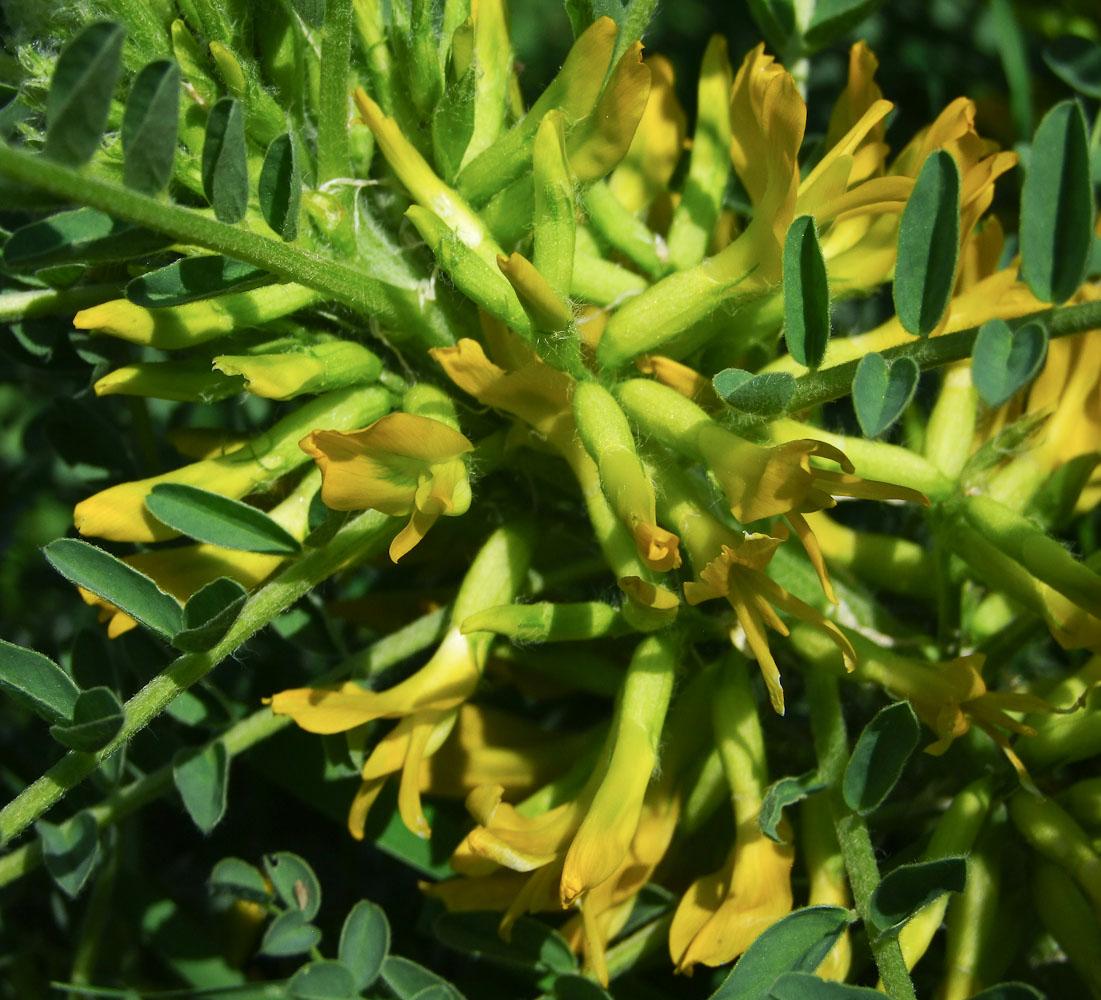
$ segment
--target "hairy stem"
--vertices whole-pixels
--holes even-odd
[[[889,362],[900,357],[910,357],[923,371],[971,357],[980,327],[975,327],[942,336],[916,339],[909,343],[885,350],[881,353]],[[797,379],[794,393],[786,408],[788,414],[849,395],[860,358],[848,362],[806,374]],[[1010,325],[1015,328],[1031,321],[1041,321],[1052,339],[1083,332],[1101,326],[1101,300],[1078,305],[1055,308],[1020,318]]]
[[[447,346],[455,339],[441,313],[419,301],[416,289],[391,286],[347,265],[193,211],[0,143],[0,174],[11,179],[166,234],[184,244],[198,246],[261,267],[284,280],[303,284],[339,301],[364,316],[377,318],[386,325],[417,332],[428,346]]]
[[[812,667],[805,672],[806,691],[810,709],[814,741],[819,764],[819,775],[827,787],[838,840],[857,911],[869,929],[869,942],[887,995],[895,1000],[917,1000],[897,937],[876,938],[868,921],[869,903],[880,877],[866,821],[846,805],[842,796],[841,783],[849,752],[836,676]]]
[[[353,0],[327,0],[321,54],[320,99],[317,142],[318,158],[318,184],[347,175],[349,167],[349,145],[348,134],[349,98],[348,73],[353,22]]]
[[[125,722],[115,739],[97,753],[71,752],[0,810],[0,837],[5,844],[10,842],[150,723],[182,691],[191,686],[260,629],[323,580],[355,560],[371,554],[387,543],[396,529],[395,519],[369,510],[345,525],[324,549],[315,550],[296,562],[247,600],[241,614],[224,638],[208,652],[183,655],[150,681],[125,704]]]

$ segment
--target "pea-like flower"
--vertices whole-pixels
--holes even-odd
[[[407,525],[392,541],[389,554],[395,563],[417,545],[440,516],[458,516],[468,511],[472,495],[463,456],[472,451],[474,446],[463,434],[432,418],[408,413],[393,413],[361,429],[348,432],[316,430],[300,441],[300,447],[315,459],[323,475],[322,498],[328,507],[338,510],[375,509],[392,516],[411,515]]]

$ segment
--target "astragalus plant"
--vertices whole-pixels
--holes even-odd
[[[4,352],[31,408],[50,411],[50,435],[27,431],[24,462],[56,506],[73,497],[73,533],[54,519],[41,555],[77,589],[47,636],[11,624],[0,650],[5,725],[21,735],[6,780],[0,881],[16,901],[56,893],[21,926],[10,908],[2,928],[11,945],[61,926],[68,944],[7,958],[12,983],[70,982],[70,996],[455,996],[811,998],[891,996],[1034,998],[1038,984],[1101,997],[1100,657],[1101,260],[1096,232],[1098,48],[1080,38],[1048,60],[1081,94],[1047,108],[1031,142],[1008,151],[981,133],[974,101],[955,97],[914,134],[899,135],[868,44],[852,43],[824,133],[808,135],[807,83],[819,58],[877,4],[751,2],[768,43],[733,55],[717,35],[705,45],[691,122],[658,35],[640,43],[653,4],[566,2],[575,40],[547,88],[525,107],[504,0],[102,0],[42,19],[67,37],[11,35],[0,148]],[[197,826],[225,859],[189,863],[228,931],[186,939],[160,931],[185,911],[136,853],[141,831],[199,850]],[[390,912],[396,952],[420,946],[422,964],[391,954],[387,916],[369,897],[378,865],[418,871],[424,896]],[[994,5],[1003,37],[1024,45],[1005,2]],[[482,964],[427,951],[430,937]],[[151,812],[176,793],[188,814]],[[355,862],[320,880],[333,855]],[[319,911],[321,884],[342,911]]]

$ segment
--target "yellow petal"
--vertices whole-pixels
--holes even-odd
[[[419,710],[453,708],[468,698],[477,685],[479,673],[468,639],[453,627],[428,663],[409,678],[384,692],[367,691],[351,680],[338,687],[291,689],[274,695],[270,702],[273,712],[292,716],[303,729],[322,734],[345,731],[375,719],[406,715]]]

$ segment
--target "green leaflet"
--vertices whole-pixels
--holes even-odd
[[[243,290],[271,278],[265,270],[221,255],[197,255],[182,258],[166,266],[132,279],[125,287],[126,297],[137,305],[152,308],[175,306],[233,291]]]
[[[172,767],[173,781],[188,813],[197,826],[204,834],[208,834],[221,820],[226,810],[230,760],[225,745],[220,741],[214,741],[205,747],[196,749],[181,749],[173,758]]]
[[[803,36],[804,46],[811,51],[816,50],[832,43],[854,29],[877,8],[882,5],[883,0],[817,0],[813,6],[813,14]]]
[[[50,543],[42,550],[51,565],[71,582],[94,593],[166,639],[170,639],[179,631],[183,621],[183,610],[175,599],[161,590],[151,579],[105,551],[80,540],[63,538]]]
[[[342,962],[330,960],[320,960],[309,963],[298,970],[286,986],[287,995],[295,1000],[351,1000],[358,995],[353,974]]]
[[[778,826],[782,818],[782,809],[802,801],[815,792],[822,790],[825,786],[822,782],[816,769],[799,776],[786,777],[772,783],[768,788],[763,800],[758,821],[761,832],[777,843],[787,843],[779,834]]]
[[[852,920],[850,911],[836,906],[815,906],[796,910],[769,927],[750,945],[710,1000],[768,1000],[772,986],[781,975],[788,972],[814,972]]]
[[[943,150],[931,152],[922,167],[901,218],[893,292],[898,319],[906,331],[916,336],[926,336],[935,329],[946,309],[955,281],[960,239],[960,170],[951,154]]]
[[[230,96],[221,99],[212,107],[208,117],[202,154],[201,169],[203,190],[219,222],[232,223],[240,221],[245,214],[248,202],[248,176],[243,113],[241,103]]]
[[[875,990],[822,979],[812,974],[803,972],[790,972],[781,976],[772,987],[770,994],[771,1000],[876,1000],[884,995]]]
[[[803,366],[814,368],[821,364],[830,335],[829,289],[824,261],[813,216],[806,215],[796,218],[789,227],[783,251],[784,336],[789,352]]]
[[[712,380],[716,393],[733,408],[758,416],[772,416],[780,413],[785,409],[795,390],[795,378],[785,371],[756,375],[740,369],[729,368],[717,373]]]
[[[81,692],[74,705],[71,722],[56,724],[50,727],[51,736],[65,746],[73,750],[90,753],[99,751],[114,739],[124,723],[124,709],[116,694],[109,687],[99,686]]]
[[[40,819],[35,825],[35,830],[41,840],[44,864],[56,884],[71,898],[75,898],[82,890],[99,859],[98,825],[91,814],[87,811],[79,813],[71,822],[59,826]]]
[[[301,551],[298,541],[265,513],[240,501],[197,487],[179,483],[159,483],[151,489],[145,501],[146,507],[158,520],[172,528],[197,540],[226,548],[272,554],[293,555]]]
[[[1087,96],[1101,100],[1101,45],[1078,35],[1066,35],[1058,39],[1045,49],[1043,56],[1045,63],[1064,83]]]
[[[204,586],[190,597],[185,604],[183,629],[172,638],[172,645],[183,652],[204,652],[217,644],[237,619],[247,598],[247,592],[238,582],[225,577],[220,577]]]
[[[91,158],[98,148],[105,128],[115,85],[120,68],[124,31],[120,25],[109,22],[94,22],[86,27],[63,50],[55,68],[46,102],[47,131],[44,152],[46,156],[70,166],[79,166]]]
[[[124,152],[124,179],[127,185],[145,193],[155,193],[165,187],[171,178],[177,142],[179,106],[179,69],[176,63],[168,60],[158,60],[148,64],[138,73],[131,87],[122,122],[121,139]]]
[[[69,721],[81,690],[64,670],[45,655],[0,639],[0,686],[48,722],[61,723]]]
[[[852,385],[852,396],[857,418],[866,437],[873,438],[881,434],[897,421],[910,402],[916,390],[920,374],[917,364],[910,358],[898,357],[889,363],[879,352],[871,352],[859,361]]]
[[[261,872],[255,866],[235,857],[221,859],[215,866],[208,880],[208,886],[212,894],[223,894],[234,898],[265,904],[269,902],[272,897]]]
[[[391,933],[388,921],[382,908],[368,900],[360,900],[350,910],[345,920],[341,933],[338,951],[338,958],[352,973],[356,990],[360,992],[373,984],[380,973],[389,950]]]
[[[400,1000],[410,1000],[428,989],[437,988],[440,994],[439,1000],[465,1000],[462,994],[453,985],[417,963],[399,956],[389,955],[383,964],[381,978],[391,992]]]
[[[321,891],[319,882],[311,866],[301,857],[290,852],[279,852],[263,856],[264,871],[272,882],[278,896],[283,904],[300,913],[305,920],[312,920],[317,914],[320,904]]]
[[[290,242],[296,238],[298,229],[298,218],[302,189],[301,170],[296,145],[289,133],[284,133],[275,138],[270,144],[262,166],[258,187],[260,208],[266,222],[283,240]]]
[[[1046,355],[1048,337],[1045,329],[1039,322],[1030,322],[1013,331],[1003,319],[993,319],[986,322],[980,330],[974,346],[971,367],[973,385],[988,406],[997,407],[1006,402],[1038,374]]]
[[[265,930],[259,949],[262,954],[275,957],[279,957],[303,954],[315,947],[321,941],[321,931],[314,925],[299,910],[288,910],[275,917]]]
[[[893,936],[898,934],[906,922],[920,909],[946,892],[962,892],[966,883],[967,863],[964,857],[949,857],[930,861],[899,866],[885,875],[870,897],[868,919],[870,930],[881,936]]]
[[[1083,281],[1093,238],[1093,196],[1086,125],[1080,106],[1072,99],[1054,106],[1044,117],[1034,135],[1028,173],[1022,187],[1020,225],[1021,274],[1032,292],[1041,300],[1058,304],[1067,300]]]
[[[30,270],[77,262],[96,262],[122,260],[159,251],[172,244],[170,238],[127,222],[118,221],[105,213],[91,208],[81,208],[59,213],[16,230],[4,245],[3,258],[6,266],[16,270]]]
[[[891,792],[919,741],[920,727],[916,714],[907,700],[886,706],[878,712],[862,731],[845,770],[842,787],[843,797],[850,809],[862,815],[866,815],[878,808]]]

